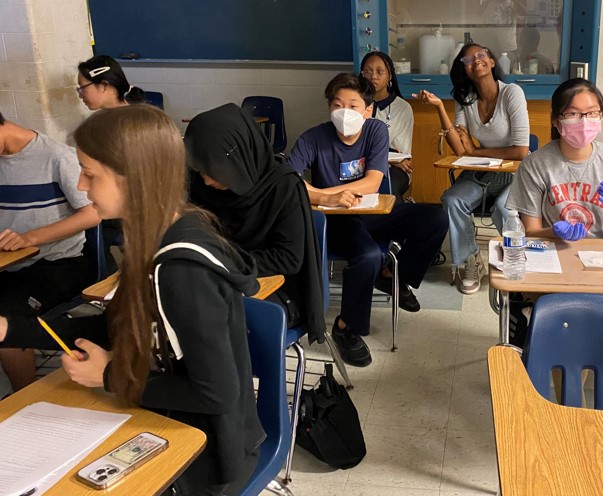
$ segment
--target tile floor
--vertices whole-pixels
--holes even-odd
[[[404,496],[447,496],[496,495],[498,483],[486,357],[487,349],[497,343],[498,331],[497,317],[489,307],[487,277],[483,281],[480,292],[471,296],[463,296],[450,286],[450,262],[440,267],[433,267],[417,295],[423,309],[415,315],[401,311],[397,353],[390,353],[391,333],[391,310],[379,303],[373,312],[371,334],[366,340],[372,352],[373,362],[368,368],[347,367],[355,389],[350,393],[359,413],[367,447],[367,456],[358,466],[350,470],[334,470],[298,447],[295,452],[291,489],[295,496],[366,496],[381,495]],[[314,345],[309,352],[310,356],[326,356],[320,345]],[[338,302],[334,301],[326,321],[331,324],[336,314]],[[319,371],[323,365],[313,364],[310,368]]]

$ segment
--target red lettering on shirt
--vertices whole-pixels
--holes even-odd
[[[587,183],[583,183],[582,186],[582,190],[580,198],[580,201],[586,202],[590,202],[589,201],[588,195],[590,194],[591,189],[591,185]]]
[[[561,194],[560,193],[560,189],[558,185],[555,185],[551,187],[551,191],[554,197],[555,201],[556,202],[552,204],[561,203],[563,200],[563,198]]]
[[[570,201],[569,187],[569,183],[563,183],[559,185],[559,187],[560,193],[563,199],[560,201]]]

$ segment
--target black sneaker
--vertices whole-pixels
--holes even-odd
[[[418,312],[421,308],[419,303],[409,286],[401,282],[399,283],[399,307],[404,310],[410,312]],[[392,292],[392,278],[385,277],[380,272],[375,282],[375,288],[391,296]]]
[[[372,361],[372,359],[369,348],[357,332],[348,325],[342,330],[339,329],[338,324],[341,316],[337,316],[334,323],[332,331],[332,337],[337,347],[344,362],[350,365],[360,367],[367,367]]]

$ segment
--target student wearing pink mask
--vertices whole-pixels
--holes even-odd
[[[506,204],[506,209],[515,209],[519,211],[528,236],[541,237],[557,237],[567,241],[576,241],[585,237],[603,237],[603,204],[597,189],[603,176],[603,145],[595,140],[600,131],[603,105],[603,96],[594,84],[582,78],[575,78],[564,82],[555,91],[552,97],[551,123],[553,141],[531,154],[523,161],[514,178]]]

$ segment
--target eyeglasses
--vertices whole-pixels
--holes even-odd
[[[366,78],[370,78],[374,75],[381,77],[389,73],[388,72],[388,71],[384,69],[378,69],[375,71],[369,70],[365,70],[360,73]]]
[[[574,122],[578,122],[586,118],[587,121],[594,122],[600,121],[602,118],[602,111],[591,111],[582,113],[580,112],[570,112],[562,114],[559,114],[562,120],[570,123]]]
[[[461,58],[460,60],[463,64],[467,66],[472,64],[475,60],[483,60],[490,55],[486,49],[482,49],[482,50],[477,51],[473,56],[467,55]]]
[[[79,95],[81,95],[84,89],[91,85],[96,84],[92,82],[89,83],[85,84],[86,85],[78,86],[77,85],[76,90]]]

